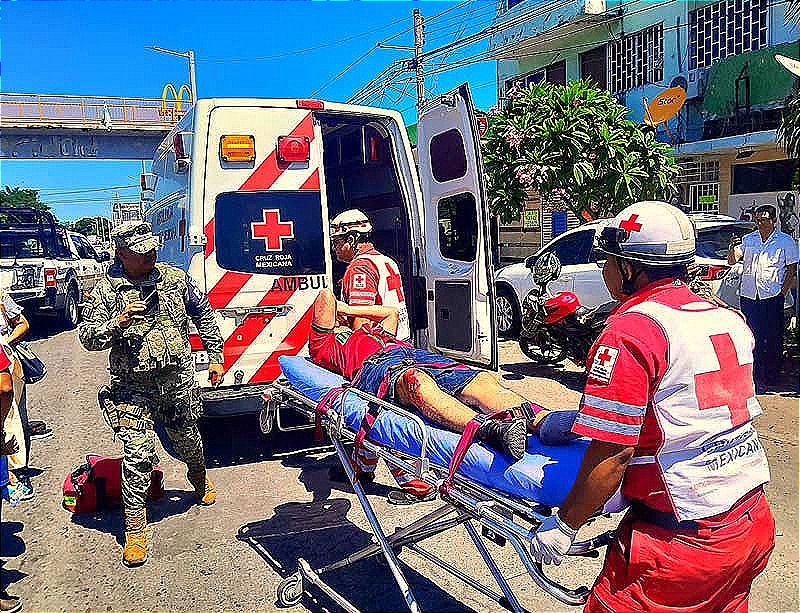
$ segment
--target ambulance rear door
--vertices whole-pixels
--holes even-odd
[[[497,336],[494,313],[494,294],[488,206],[486,198],[477,124],[468,85],[464,84],[455,90],[438,97],[423,109],[418,125],[418,150],[420,181],[423,197],[423,221],[426,264],[429,343],[439,352],[459,360],[494,369],[498,366]]]
[[[193,257],[202,257],[206,290],[224,339],[225,386],[271,383],[280,373],[278,358],[282,356],[305,353],[315,299],[321,289],[330,285],[330,260],[326,239],[328,215],[321,189],[322,141],[320,129],[310,108],[282,108],[279,101],[253,101],[252,105],[220,100],[209,115],[203,202],[204,252]]]

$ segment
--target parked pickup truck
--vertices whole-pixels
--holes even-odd
[[[25,207],[0,207],[0,282],[13,298],[30,312],[52,315],[61,318],[67,327],[74,327],[79,319],[81,306],[104,271],[110,258],[108,253],[98,254],[86,238],[80,234],[69,232],[58,224],[51,213],[37,209]]]

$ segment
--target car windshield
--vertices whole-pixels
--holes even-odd
[[[749,233],[753,230],[753,226],[747,223],[737,224],[732,223],[719,226],[698,230],[697,239],[697,255],[701,257],[716,259],[726,259],[731,239],[734,236],[740,238]]]

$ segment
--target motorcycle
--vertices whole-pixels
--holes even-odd
[[[590,309],[582,306],[577,296],[571,292],[561,292],[552,298],[547,296],[547,284],[560,276],[561,264],[555,253],[548,253],[536,259],[530,270],[535,284],[523,301],[519,346],[523,353],[536,364],[555,364],[567,358],[580,366],[584,365],[591,347],[604,327],[608,316],[617,303],[609,302]]]

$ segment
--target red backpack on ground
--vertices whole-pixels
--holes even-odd
[[[74,513],[92,512],[119,507],[121,503],[121,484],[122,456],[104,456],[89,454],[86,462],[67,475],[62,486],[64,508]],[[147,493],[150,500],[155,500],[163,496],[163,473],[160,466],[154,466],[151,475],[151,483]]]

